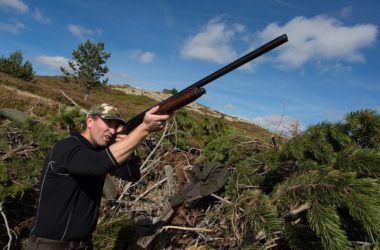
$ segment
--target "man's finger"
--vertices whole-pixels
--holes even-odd
[[[158,111],[159,107],[158,105],[154,107],[147,111],[148,114],[153,114]]]

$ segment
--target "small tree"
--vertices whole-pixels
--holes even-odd
[[[161,91],[165,94],[170,94],[174,95],[178,93],[178,90],[174,88],[170,89],[166,89],[166,88]]]
[[[88,99],[87,98],[91,89],[107,84],[108,78],[102,79],[109,70],[106,64],[107,59],[109,58],[111,54],[104,51],[104,43],[100,42],[96,44],[92,43],[89,39],[79,45],[77,50],[74,50],[72,53],[74,61],[69,61],[70,71],[61,66],[61,70],[65,77],[71,77],[81,86],[85,93],[84,101]]]
[[[0,72],[3,72],[19,78],[28,81],[33,79],[35,74],[33,70],[32,64],[28,61],[27,60],[24,64],[23,61],[23,56],[21,51],[18,51],[11,53],[8,58],[6,58],[2,56],[0,59]]]

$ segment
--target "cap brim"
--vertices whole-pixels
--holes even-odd
[[[127,124],[127,122],[123,119],[122,118],[117,116],[112,116],[114,117],[109,117],[105,118],[101,117],[102,119],[109,120],[116,120],[124,124]]]

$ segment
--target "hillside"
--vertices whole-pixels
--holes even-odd
[[[72,106],[73,104],[65,95],[69,97],[82,107],[86,109],[99,102],[107,102],[115,104],[123,115],[129,118],[156,104],[158,102],[168,97],[168,95],[157,91],[141,90],[126,86],[119,86],[108,85],[101,89],[92,91],[87,101],[83,101],[83,94],[77,85],[65,82],[62,77],[46,76],[38,76],[31,82],[24,81],[0,72],[0,107],[12,108],[42,116],[49,112],[56,112],[60,103]],[[250,122],[234,117],[226,115],[202,105],[196,103],[192,103],[185,107],[193,116],[199,119],[206,116],[215,118],[224,117],[228,124],[241,131],[243,131],[254,138],[267,138],[270,134],[268,131]]]

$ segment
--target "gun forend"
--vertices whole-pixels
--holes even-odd
[[[174,95],[169,98],[158,104],[159,108],[156,114],[169,114],[178,109],[185,106],[190,103],[194,101],[207,92],[204,88],[199,88],[195,87],[189,89],[184,92],[182,92],[178,95]]]

